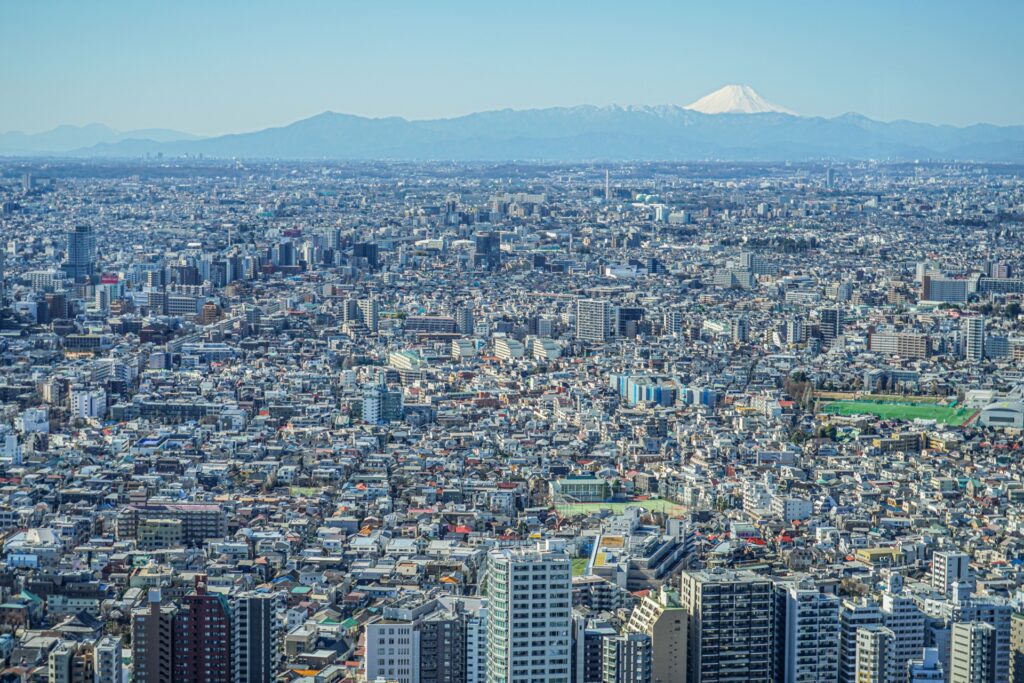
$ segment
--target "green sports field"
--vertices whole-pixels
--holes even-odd
[[[573,577],[584,575],[588,562],[588,558],[575,558],[571,560],[571,568]]]
[[[603,510],[609,510],[614,514],[621,514],[627,507],[638,506],[650,511],[661,512],[669,515],[685,513],[686,508],[670,501],[661,499],[625,502],[567,503],[556,503],[555,507],[562,516],[585,515],[599,512]]]
[[[852,401],[845,400],[830,402],[824,405],[823,410],[827,413],[846,416],[866,414],[875,415],[883,419],[888,419],[910,421],[918,419],[934,420],[938,422],[953,426],[958,426],[964,423],[971,415],[972,411],[962,408],[956,408],[940,405],[917,403],[871,401]]]

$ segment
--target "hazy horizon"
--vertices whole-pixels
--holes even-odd
[[[729,83],[749,84],[766,98],[806,116],[832,117],[852,111],[881,121],[906,120],[952,125],[1024,123],[1024,90],[1005,81],[1024,66],[1024,54],[1015,47],[1016,27],[1024,23],[1024,3],[1000,2],[966,5],[944,1],[923,7],[872,1],[847,7],[798,2],[778,6],[752,2],[695,6],[664,2],[569,2],[553,7],[530,0],[506,8],[465,2],[354,4],[314,1],[297,9],[265,2],[205,4],[191,0],[161,7],[116,0],[100,5],[65,2],[0,4],[0,19],[8,31],[0,45],[0,59],[19,66],[0,72],[0,87],[8,95],[0,114],[0,131],[42,132],[60,125],[103,124],[122,131],[163,127],[206,137],[283,125],[327,111],[373,117],[448,118],[489,110],[589,105],[685,105]]]

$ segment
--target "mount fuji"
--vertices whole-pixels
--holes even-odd
[[[727,85],[685,106],[686,109],[707,114],[735,114],[780,113],[792,115],[796,113],[779,105],[767,101],[748,85]]]

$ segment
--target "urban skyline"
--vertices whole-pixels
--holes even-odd
[[[613,3],[325,2],[57,2],[0,4],[1,128],[96,120],[116,126],[61,126],[38,134],[0,133],[0,683],[1024,683],[1024,142],[1020,3]]]

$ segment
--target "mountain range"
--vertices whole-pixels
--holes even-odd
[[[90,124],[85,126],[63,125],[48,131],[32,134],[17,132],[0,133],[0,155],[59,155],[77,152],[101,144],[112,144],[132,140],[144,140],[148,142],[157,143],[200,139],[196,135],[165,129],[144,129],[128,131],[118,131],[101,124]]]
[[[764,99],[748,86],[728,86],[686,106],[582,106],[521,110],[503,109],[444,119],[412,120],[397,117],[373,118],[327,112],[280,127],[205,138],[164,130],[117,132],[103,126],[63,127],[38,135],[0,134],[0,155],[49,155],[122,158],[161,154],[166,158],[187,155],[219,158],[337,160],[393,159],[397,160],[564,161],[609,160],[664,161],[795,161],[825,159],[847,160],[1024,162],[1024,126],[975,125],[960,127],[900,121],[881,122],[853,113],[831,118],[799,116]]]

